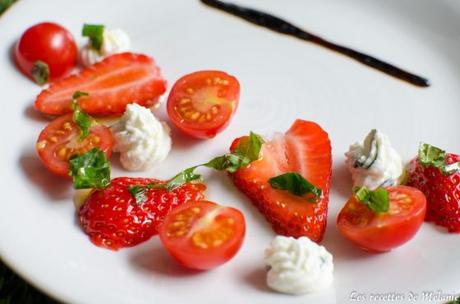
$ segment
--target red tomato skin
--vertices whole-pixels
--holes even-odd
[[[366,251],[378,253],[387,252],[406,243],[413,238],[420,228],[424,221],[426,210],[426,199],[423,193],[414,188],[405,186],[387,187],[388,192],[399,190],[406,193],[410,192],[414,194],[416,199],[420,200],[418,208],[408,216],[397,218],[391,225],[385,224],[378,228],[374,226],[358,227],[351,224],[347,219],[348,208],[351,206],[362,208],[364,212],[368,212],[373,213],[360,203],[353,197],[349,200],[340,212],[337,219],[337,225],[338,229],[343,236],[351,241],[360,248]],[[381,217],[386,215],[375,215],[374,219]]]
[[[72,125],[73,129],[71,133],[66,137],[74,139],[78,136],[76,126],[72,119],[73,114],[66,114],[55,119],[49,123],[41,132],[37,140],[36,148],[39,158],[48,170],[56,175],[70,179],[68,162],[59,159],[56,154],[58,148],[63,146],[61,141],[58,140],[55,144],[48,141],[46,148],[40,148],[40,143],[54,135],[57,130],[63,130],[59,128],[65,123],[69,121]],[[100,124],[90,127],[90,135],[96,135],[100,138],[100,142],[94,145],[102,150],[106,155],[107,159],[109,159],[111,155],[113,143],[113,137],[110,129]]]
[[[31,77],[31,70],[35,61],[40,60],[48,64],[49,70],[49,77],[51,80],[60,78],[68,74],[76,66],[77,62],[78,49],[71,33],[63,27],[55,23],[47,22],[43,22],[35,25],[27,29],[16,44],[14,52],[14,56],[17,67],[26,75]]]
[[[212,70],[205,70],[191,73],[183,76],[174,84],[168,97],[167,106],[167,112],[170,119],[177,129],[192,137],[200,139],[209,139],[213,138],[227,127],[231,120],[233,115],[236,111],[239,103],[240,91],[240,85],[237,78],[222,71]],[[186,122],[175,112],[174,108],[177,104],[180,98],[180,91],[184,89],[187,85],[187,83],[193,82],[197,79],[202,78],[213,78],[218,77],[228,80],[230,84],[224,98],[232,101],[231,110],[222,114],[226,117],[213,125],[206,123],[202,124],[194,123],[194,124]]]
[[[211,253],[193,248],[189,244],[187,247],[187,242],[191,240],[184,240],[175,243],[168,238],[167,233],[168,224],[172,216],[185,209],[198,205],[209,210],[215,207],[217,204],[206,201],[200,201],[198,202],[189,202],[173,210],[165,219],[159,230],[160,240],[168,252],[178,263],[187,268],[197,270],[210,270],[219,266],[227,262],[237,254],[243,243],[246,231],[246,227],[243,214],[237,209],[229,207],[224,207],[232,214],[236,217],[240,224],[239,229],[236,230],[237,235],[228,242],[223,249]]]
[[[200,258],[191,259],[186,251],[179,251],[167,250],[173,258],[183,266],[190,269],[199,270],[210,270],[215,268],[225,263],[234,257],[241,247],[243,242],[243,238],[242,238],[231,247],[224,251],[221,256],[212,256],[208,257],[204,256]]]

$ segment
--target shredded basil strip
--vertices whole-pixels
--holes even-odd
[[[201,176],[199,174],[195,174],[194,171],[198,166],[195,166],[184,170],[176,175],[165,184],[166,190],[171,191],[184,184],[188,182],[201,180]]]
[[[86,24],[84,24],[83,27],[82,31],[82,35],[89,38],[90,39],[91,47],[96,50],[100,52],[103,42],[104,25]]]
[[[373,191],[365,187],[353,187],[353,193],[357,201],[361,202],[365,205],[371,210],[376,213],[385,213],[389,211],[390,204],[389,203],[389,198],[388,191],[384,188],[378,188]]]
[[[221,156],[216,157],[208,162],[201,165],[220,171],[225,170],[231,173],[236,172],[239,168],[244,167],[251,163],[259,158],[261,148],[264,142],[261,136],[253,132],[250,132],[249,136],[242,137],[237,145],[232,152]]]
[[[168,181],[164,183],[151,185],[133,185],[128,188],[130,192],[138,204],[142,204],[146,199],[145,194],[145,190],[153,187],[156,188],[164,188],[171,191],[188,182],[198,181],[201,180],[201,175],[195,173],[195,169],[202,166],[220,171],[227,171],[231,173],[235,172],[240,168],[246,166],[253,161],[259,159],[260,151],[264,140],[258,135],[256,133],[250,132],[249,136],[242,137],[239,143],[231,153],[216,157],[206,163],[188,168],[180,172]]]
[[[137,204],[140,205],[144,203],[147,199],[146,193],[145,193],[147,189],[156,188],[165,188],[164,184],[156,183],[153,182],[146,185],[132,185],[128,186],[128,190],[130,193],[135,199]]]
[[[163,183],[158,183],[154,182],[143,185],[132,185],[128,186],[128,190],[135,199],[137,204],[140,205],[144,203],[147,199],[146,193],[145,193],[147,189],[165,189],[168,191],[172,191],[175,189],[188,182],[196,181],[201,180],[201,176],[193,172],[198,167],[196,166],[184,170],[179,173],[167,182]]]
[[[92,122],[92,118],[82,110],[77,101],[77,99],[83,96],[88,96],[89,94],[85,92],[78,91],[73,94],[72,99],[73,119],[79,128],[80,132],[79,140],[83,140],[84,139],[89,135]]]
[[[110,166],[108,161],[104,152],[98,148],[93,148],[85,153],[73,155],[69,160],[70,174],[73,180],[74,189],[105,188],[110,184]]]

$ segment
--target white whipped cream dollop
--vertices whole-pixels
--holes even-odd
[[[125,169],[135,171],[146,170],[165,159],[170,151],[171,145],[170,129],[167,124],[156,119],[150,109],[141,106],[134,103],[128,105],[125,112],[119,121],[112,126],[115,142],[113,150],[121,153],[120,158],[121,164]]]
[[[382,186],[390,186],[399,184],[403,175],[404,166],[401,157],[392,146],[387,136],[383,134],[380,131],[373,129],[362,142],[357,142],[351,145],[348,152],[345,154],[347,166],[352,176],[354,186],[365,186],[372,190]]]
[[[98,62],[111,55],[128,51],[130,50],[131,46],[130,38],[126,32],[120,29],[114,29],[112,30],[104,29],[103,34],[103,42],[100,50],[99,51],[92,48],[90,41],[81,49],[80,54],[81,63],[86,67]]]
[[[269,269],[267,276],[267,283],[270,288],[283,293],[292,294],[301,294],[313,292],[321,290],[330,286],[333,280],[333,257],[324,247],[317,244],[306,237],[301,237],[297,239],[292,237],[278,236],[272,241],[270,247],[265,250],[265,262]]]

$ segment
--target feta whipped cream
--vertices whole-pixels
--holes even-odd
[[[98,62],[111,55],[128,51],[130,50],[131,46],[130,38],[126,32],[120,29],[116,29],[110,30],[104,29],[103,36],[103,42],[100,50],[97,50],[92,47],[90,41],[81,49],[80,54],[80,59],[82,64],[86,67]]]
[[[279,292],[290,294],[300,294],[309,293],[321,290],[331,285],[333,280],[333,257],[324,247],[317,244],[306,237],[301,237],[297,239],[292,237],[278,236],[272,241],[270,247],[265,250],[265,262],[269,269],[267,276],[267,283],[269,287]]]
[[[352,176],[354,186],[364,186],[372,190],[382,186],[390,186],[399,184],[403,175],[404,169],[403,163],[401,157],[392,146],[387,136],[377,130],[373,129],[362,142],[357,142],[351,145],[348,152],[345,153],[347,166]]]
[[[156,119],[151,110],[134,103],[128,105],[125,112],[119,121],[112,126],[115,142],[113,150],[120,153],[120,160],[123,167],[128,170],[135,171],[146,170],[165,159],[169,153],[171,148],[171,144],[170,129],[167,124]]]

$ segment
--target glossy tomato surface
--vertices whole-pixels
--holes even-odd
[[[41,61],[47,64],[49,69],[49,79],[55,79],[66,75],[76,66],[77,60],[77,47],[73,37],[70,32],[63,27],[57,24],[48,22],[44,22],[33,26],[25,31],[17,43],[14,52],[14,57],[17,65],[22,72],[32,78],[32,69],[36,61]]]
[[[39,157],[45,166],[52,172],[59,175],[69,177],[69,167],[68,162],[70,157],[75,154],[80,154],[86,152],[92,148],[97,147],[105,153],[107,158],[110,158],[113,142],[113,138],[110,129],[100,124],[94,122],[90,129],[90,134],[82,140],[79,139],[79,130],[73,119],[73,114],[67,114],[52,121],[44,128],[40,134],[36,144],[36,149]]]
[[[390,209],[387,213],[377,214],[372,211],[362,203],[358,202],[354,196],[348,201],[339,214],[337,220],[337,226],[341,234],[361,248],[368,251],[381,252],[389,251],[396,247],[400,246],[412,239],[423,223],[426,211],[426,199],[423,193],[414,188],[405,186],[388,187],[390,203]]]
[[[240,86],[238,80],[234,77],[222,71],[199,71],[184,76],[175,83],[168,98],[167,105],[167,111],[170,119],[177,128],[189,135],[198,138],[206,139],[214,137],[228,125],[238,105],[240,92]]]
[[[188,268],[200,270],[206,270],[214,268],[226,262],[230,259],[237,253],[241,246],[245,235],[245,222],[243,214],[238,210],[234,208],[221,206],[209,201],[197,201],[187,203],[175,209],[167,215],[159,230],[160,239],[167,250],[178,262]]]

